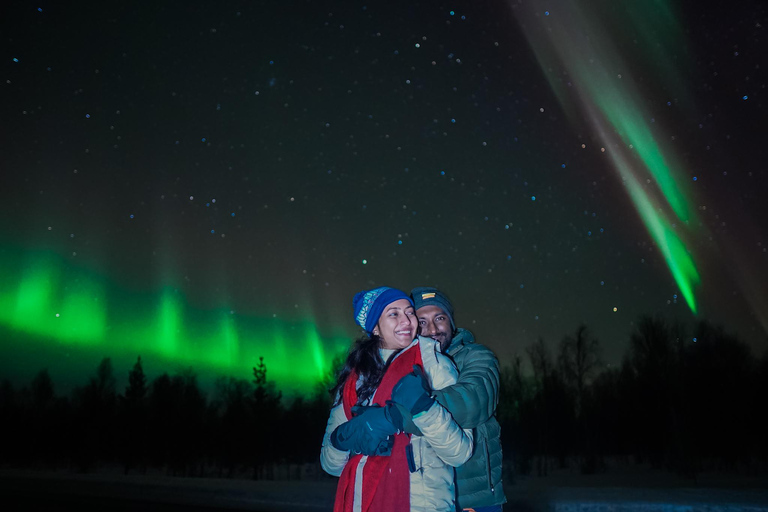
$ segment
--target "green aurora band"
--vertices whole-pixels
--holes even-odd
[[[347,350],[351,342],[347,333],[336,333],[332,336],[322,336],[312,320],[294,320],[268,316],[250,316],[224,309],[204,310],[191,308],[177,290],[168,286],[154,293],[128,292],[93,274],[66,263],[65,259],[51,252],[12,255],[6,249],[0,255],[3,272],[0,276],[0,326],[4,330],[0,342],[0,353],[13,364],[14,357],[32,344],[44,345],[38,350],[61,353],[61,349],[71,349],[114,359],[122,365],[116,371],[125,374],[139,355],[144,362],[155,361],[154,366],[170,373],[183,366],[217,375],[248,379],[252,378],[252,369],[263,356],[269,379],[288,392],[309,388],[326,377],[334,356]]]
[[[642,95],[634,85],[630,70],[638,64],[621,58],[616,50],[620,45],[605,32],[599,11],[588,12],[591,3],[556,0],[548,4],[550,10],[544,13],[520,7],[518,13],[521,25],[545,75],[563,107],[572,119],[577,119],[577,111],[587,118],[592,130],[596,132],[643,223],[664,256],[666,263],[690,310],[696,315],[697,307],[694,289],[700,282],[699,274],[684,239],[698,223],[686,197],[685,182],[672,155],[661,147],[645,120],[649,118],[638,102]],[[653,4],[664,9],[629,10],[640,5],[630,1],[622,28],[626,33],[641,34],[642,41],[656,41],[652,57],[660,55],[658,40],[667,45],[676,39],[672,11],[665,2],[654,0]],[[668,60],[662,59],[656,69],[675,83],[682,83]],[[667,31],[663,38],[653,38],[653,25]],[[572,105],[572,90],[576,90],[577,106]],[[551,70],[560,68],[566,72],[558,76]],[[643,182],[656,185],[657,189],[643,186]],[[565,84],[562,76],[567,76],[570,83]],[[536,9],[532,4],[527,8]]]

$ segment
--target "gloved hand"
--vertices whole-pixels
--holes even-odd
[[[389,407],[377,406],[357,406],[352,408],[353,417],[335,429],[331,436],[331,444],[339,450],[349,451],[354,454],[375,455],[390,455],[394,441],[394,434],[398,433],[398,428],[394,425],[388,411]]]
[[[413,372],[401,378],[394,386],[391,396],[391,400],[403,406],[410,411],[413,416],[429,409],[435,401],[430,394],[430,386],[421,366],[413,365]]]

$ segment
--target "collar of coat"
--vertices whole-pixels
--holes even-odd
[[[471,331],[462,328],[458,328],[448,348],[445,352],[449,355],[456,353],[460,348],[466,344],[470,344],[475,342],[474,337]]]

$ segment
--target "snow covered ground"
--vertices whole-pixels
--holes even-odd
[[[513,511],[602,512],[649,512],[653,511],[674,512],[733,512],[737,511],[768,512],[768,477],[750,477],[709,474],[699,475],[696,481],[667,472],[632,466],[618,466],[605,473],[582,475],[572,471],[554,471],[545,477],[519,477],[506,493],[510,503],[508,509]]]
[[[332,509],[336,481],[329,478],[322,481],[261,481],[207,478],[183,478],[175,477],[104,474],[76,474],[65,472],[7,471],[0,471],[0,493],[6,500],[10,495],[18,505],[38,500],[46,505],[61,502],[69,504],[59,510],[76,510],[90,501],[105,504],[111,502],[120,503],[114,508],[121,510],[146,510],[151,503],[156,510],[188,510],[191,506],[200,509],[253,510],[262,512],[281,511],[312,512]]]
[[[118,473],[76,474],[65,472],[41,472],[0,470],[0,496],[13,506],[3,510],[32,510],[35,503],[43,505],[50,512],[56,510],[150,510],[175,511],[236,510],[305,512],[326,511],[332,509],[336,480],[329,477],[307,480],[256,481],[241,479],[187,478],[159,476],[122,475]],[[649,512],[654,511],[679,512],[768,512],[768,478],[729,477],[721,475],[701,475],[696,482],[665,473],[633,468],[632,470],[584,476],[568,472],[554,472],[546,477],[521,477],[506,487],[509,503],[504,510],[516,512],[541,512],[546,511],[569,512]]]

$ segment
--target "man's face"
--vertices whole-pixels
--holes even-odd
[[[434,305],[427,305],[418,309],[416,313],[421,335],[429,337],[439,342],[443,351],[451,344],[453,334],[450,319],[446,313],[440,308]]]

